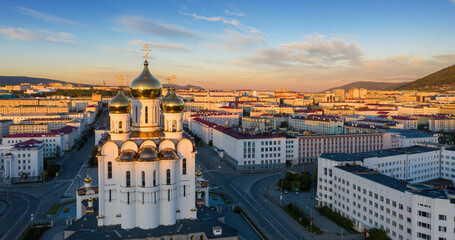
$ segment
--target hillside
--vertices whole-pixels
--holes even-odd
[[[355,82],[351,83],[338,87],[331,88],[324,91],[330,91],[334,89],[343,89],[347,91],[352,88],[364,88],[370,90],[394,90],[399,88],[409,83],[409,82],[392,83],[388,82],[377,82],[361,81],[357,81],[359,82]]]
[[[100,86],[98,85],[83,84],[77,83],[67,82],[63,81],[44,78],[27,77],[23,76],[0,76],[0,85],[18,85],[22,83],[37,84],[41,83],[45,85],[49,85],[51,83],[60,83],[64,84],[69,83],[74,85],[89,86]],[[187,89],[191,88],[198,89],[203,89],[202,87],[188,84],[188,85],[183,86],[177,85],[175,86],[177,90],[183,89]],[[166,87],[166,84],[164,84],[163,87]]]
[[[402,90],[423,90],[427,89],[436,90],[443,88],[453,89],[455,86],[455,65],[453,65],[421,78],[416,80],[399,89]]]
[[[0,85],[18,85],[22,83],[37,84],[41,83],[47,85],[50,83],[61,83],[63,84],[68,83],[63,81],[50,79],[44,78],[27,77],[23,76],[0,76]]]

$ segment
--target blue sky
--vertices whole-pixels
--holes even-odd
[[[164,80],[166,76],[177,74],[177,84],[192,84],[213,89],[269,89],[286,88],[303,91],[317,91],[359,80],[396,82],[413,80],[455,63],[455,0],[397,1],[336,1],[114,1],[19,1],[7,0],[0,3],[0,75],[20,75],[51,78],[67,81],[86,83],[115,85],[118,73],[127,76],[130,81],[141,72],[142,58],[141,47],[145,42],[151,46],[150,69],[157,78]]]

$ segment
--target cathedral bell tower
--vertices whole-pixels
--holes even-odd
[[[184,101],[176,94],[175,89],[175,83],[170,91],[169,96],[165,99],[163,103],[164,115],[164,133],[166,138],[171,138],[178,139],[182,138],[183,128],[182,121],[183,117]],[[175,82],[175,74],[170,77]]]
[[[124,93],[120,86],[119,90],[116,96],[110,101],[108,106],[109,110],[110,122],[110,134],[112,140],[120,140],[124,141],[129,139],[130,133],[130,117],[131,103],[127,96]],[[119,76],[121,82],[121,76]]]
[[[144,62],[144,67],[142,72],[136,79],[132,81],[130,88],[133,97],[132,102],[132,131],[149,132],[153,132],[160,129],[160,107],[159,109],[160,98],[162,91],[162,83],[149,72],[147,59]],[[148,46],[145,46],[143,50],[147,53],[144,58],[146,59],[149,51]]]

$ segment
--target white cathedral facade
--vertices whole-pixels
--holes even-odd
[[[152,229],[162,225],[172,225],[182,219],[193,219],[197,218],[195,179],[195,158],[196,152],[193,142],[182,134],[182,119],[184,104],[183,100],[178,97],[174,89],[170,89],[165,97],[161,97],[162,85],[149,71],[147,61],[145,61],[143,70],[139,77],[132,82],[130,87],[132,98],[128,98],[121,89],[109,103],[110,131],[110,138],[100,146],[98,156],[99,212],[96,218],[99,227],[115,225],[120,225],[122,229],[131,229],[137,227],[141,229]]]

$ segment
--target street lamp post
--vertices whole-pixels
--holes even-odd
[[[283,183],[284,179],[283,174],[281,171],[280,173],[282,177],[281,180],[281,184],[280,199],[280,207],[282,207],[283,190]]]

